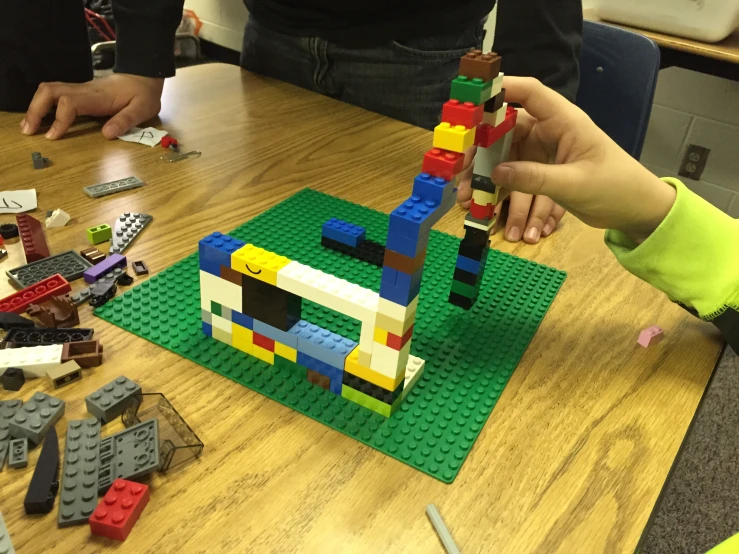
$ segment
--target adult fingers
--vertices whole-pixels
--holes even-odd
[[[49,112],[56,103],[59,97],[64,94],[71,94],[74,90],[76,86],[53,82],[51,83],[41,83],[33,97],[25,116],[21,123],[21,130],[23,134],[30,135],[34,134],[40,126],[42,120]]]
[[[472,175],[472,167],[470,166],[460,174],[458,179],[457,202],[465,209],[469,209],[470,202],[472,197],[471,181]]]
[[[531,209],[529,213],[523,238],[526,243],[533,244],[538,242],[545,224],[548,219],[555,204],[553,200],[545,196],[538,195],[534,198]]]
[[[557,225],[562,218],[566,212],[565,208],[555,203],[554,206],[547,221],[542,229],[542,235],[546,237],[550,235],[556,228]]]
[[[572,194],[572,189],[584,181],[582,171],[577,162],[566,164],[548,164],[536,162],[520,161],[502,163],[494,168],[492,176],[493,181],[500,186],[523,193],[548,196],[556,202],[568,204],[567,200]]]
[[[120,111],[105,124],[102,131],[104,136],[108,139],[114,139],[138,124],[151,118],[152,116],[150,108],[145,104],[134,99],[124,108]]]
[[[62,137],[74,122],[77,116],[82,115],[87,115],[96,116],[107,115],[112,109],[111,99],[107,95],[99,93],[76,93],[78,94],[64,95],[60,96],[56,101],[57,105],[55,120],[46,135],[46,138],[54,140]]]
[[[532,195],[519,192],[513,192],[510,196],[505,235],[506,240],[513,242],[518,242],[521,238],[526,225],[530,209],[533,199]]]

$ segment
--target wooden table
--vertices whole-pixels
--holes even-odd
[[[713,369],[722,342],[713,327],[693,319],[659,293],[621,269],[603,244],[602,234],[567,215],[556,234],[535,246],[507,243],[495,236],[494,247],[569,271],[568,278],[453,485],[440,482],[231,381],[93,317],[88,307],[82,308],[82,326],[93,326],[105,347],[106,363],[57,393],[69,403],[58,429],[62,444],[67,420],[85,417],[84,396],[122,373],[134,379],[147,391],[163,392],[206,444],[201,460],[165,475],[153,476],[151,501],[124,547],[131,552],[442,552],[442,548],[423,511],[429,502],[436,503],[463,552],[632,552],[645,525]],[[430,133],[227,65],[215,64],[181,70],[165,87],[161,124],[187,149],[202,150],[202,157],[172,164],[160,162],[161,149],[102,139],[97,121],[78,124],[68,138],[56,142],[18,134],[19,114],[0,114],[0,182],[5,189],[36,187],[41,210],[63,207],[73,218],[68,226],[46,232],[53,252],[87,247],[84,230],[133,210],[152,214],[155,220],[130,250],[129,260],[143,259],[155,273],[194,251],[198,240],[214,230],[227,231],[307,186],[388,212],[406,197],[432,139]],[[99,552],[112,541],[91,537],[87,527],[56,529],[56,511],[45,517],[26,517],[21,505],[39,452],[35,449],[27,469],[0,472],[0,507],[18,552]],[[133,174],[148,183],[142,189],[98,199],[87,198],[81,187]],[[666,340],[649,350],[636,346],[638,331],[655,323],[665,328]],[[460,236],[463,212],[455,207],[436,227]],[[52,392],[44,380],[35,380],[16,393],[0,391],[0,399],[29,396],[36,390]],[[54,162],[50,168],[33,171],[29,152],[37,150]],[[20,245],[11,243],[3,270],[22,262]]]
[[[602,22],[650,37],[660,47],[661,55],[661,68],[676,66],[735,80],[739,80],[739,29],[718,43],[709,43],[671,35],[655,31],[644,29],[603,21],[596,15],[594,9],[585,9],[584,14],[585,19]]]

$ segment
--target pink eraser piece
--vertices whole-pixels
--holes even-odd
[[[639,345],[646,348],[653,344],[659,343],[664,337],[663,330],[658,326],[653,326],[642,330],[637,341]]]

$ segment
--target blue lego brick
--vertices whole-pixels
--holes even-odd
[[[346,358],[358,343],[303,320],[301,320],[288,332],[297,337],[297,350],[327,364],[343,370]]]
[[[425,200],[418,196],[413,195],[394,210],[390,215],[388,231],[388,236],[398,234],[405,237],[416,240],[429,229],[436,220],[431,218],[434,212],[439,209],[439,204],[429,200]]]
[[[386,266],[383,269],[380,288],[380,297],[391,301],[401,305],[406,306],[419,294],[421,285],[421,278],[423,271],[423,267],[412,274],[408,274],[398,271]]]
[[[212,337],[212,325],[208,323],[203,321],[202,323],[202,327],[203,333],[207,336]]]
[[[246,244],[244,242],[219,232],[216,232],[199,241],[199,251],[200,269],[207,272],[220,277],[220,265],[231,268],[231,254]]]
[[[297,357],[297,363],[305,367],[328,377],[330,381],[329,386],[329,390],[335,394],[341,395],[343,376],[343,369],[336,368],[303,352],[298,352]]]
[[[459,255],[456,262],[456,267],[473,274],[479,275],[481,266],[481,262]]]
[[[394,251],[409,257],[414,258],[428,247],[429,234],[422,235],[421,240],[406,237],[398,233],[391,232],[391,228],[389,228],[386,243],[386,248]]]
[[[427,173],[422,173],[415,177],[413,186],[412,195],[422,198],[424,200],[429,200],[433,202],[437,205],[442,205],[449,194],[445,191],[448,184],[452,189],[454,185],[449,185],[450,182],[440,177],[434,177]]]
[[[358,226],[336,218],[332,218],[324,223],[322,229],[322,236],[332,239],[352,247],[357,247],[364,242],[366,235],[366,231],[364,227]]]
[[[237,324],[245,328],[253,330],[254,322],[253,317],[249,316],[235,310],[232,310],[231,313],[232,322]]]
[[[284,331],[272,326],[257,320],[253,320],[253,331],[261,335],[288,346],[297,350],[298,348],[298,336],[292,333]]]

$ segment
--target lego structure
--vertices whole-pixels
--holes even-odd
[[[474,169],[472,210],[465,220],[465,238],[461,244],[449,301],[468,310],[478,297],[488,250],[488,235],[494,223],[493,213],[498,193],[490,178],[493,167],[508,158],[516,116],[503,102],[502,77],[499,73],[500,57],[474,50],[461,59],[460,75],[452,84],[452,99],[444,105],[441,124],[434,131],[433,150],[425,156],[421,173],[414,180],[411,196],[390,214],[379,294],[360,286],[230,236],[215,232],[199,242],[202,322],[203,333],[273,365],[278,356],[306,367],[308,381],[387,417],[392,416],[423,370],[424,361],[409,355],[431,227],[456,203],[456,175],[461,172],[463,153],[475,143],[478,147]],[[361,322],[360,341],[356,342],[301,318],[302,301],[309,300]],[[365,228],[332,217],[322,228],[322,244],[338,249],[337,243],[357,253],[367,237]]]

